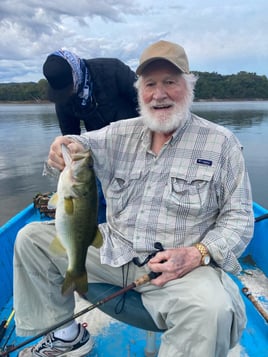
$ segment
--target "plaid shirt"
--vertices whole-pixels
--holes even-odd
[[[142,259],[154,250],[154,244],[157,240],[162,243],[165,249],[174,247],[189,246],[201,241],[207,246],[216,265],[229,272],[237,273],[241,270],[237,259],[244,250],[252,237],[253,229],[253,218],[251,189],[240,144],[235,136],[228,129],[191,114],[182,127],[177,130],[157,155],[150,150],[151,142],[150,132],[143,124],[140,118],[116,122],[100,130],[86,133],[79,137],[70,136],[92,150],[96,174],[102,183],[103,190],[107,203],[107,222],[99,226],[104,237],[104,244],[101,249],[102,263],[120,267],[137,255]]]

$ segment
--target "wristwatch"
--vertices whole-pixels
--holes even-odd
[[[198,249],[201,254],[202,258],[201,256],[201,264],[202,266],[206,266],[210,264],[210,255],[207,248],[204,244],[200,243],[197,243],[193,245]]]

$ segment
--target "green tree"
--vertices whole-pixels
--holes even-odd
[[[230,75],[222,75],[215,72],[194,72],[199,78],[196,85],[195,94],[195,100],[209,100],[226,99],[224,100],[247,99],[268,99],[268,80],[266,76],[262,75],[262,76],[252,73],[242,71],[238,73]],[[0,83],[0,101],[30,101],[34,102],[47,101],[47,83],[46,79],[41,79],[38,83],[33,82],[19,83]]]

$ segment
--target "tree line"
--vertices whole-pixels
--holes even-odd
[[[193,72],[200,77],[196,84],[195,97],[196,100],[207,99],[223,99],[227,100],[238,99],[244,100],[257,99],[268,99],[268,78],[264,75],[258,75],[255,73],[249,73],[244,71],[238,72],[240,73],[229,75],[222,75],[215,72],[211,73],[207,72]]]
[[[195,90],[195,100],[254,100],[258,99],[263,100],[268,100],[268,78],[264,75],[259,75],[242,71],[236,74],[228,75],[222,75],[215,72],[198,72],[192,72],[197,75],[199,79],[198,79]],[[0,83],[0,102],[35,102],[40,103],[48,100],[47,95],[47,83],[46,79],[42,79],[38,82],[12,83]]]
[[[42,79],[38,82],[33,82],[11,83],[0,83],[0,101],[5,102],[40,102],[47,101],[47,80]]]

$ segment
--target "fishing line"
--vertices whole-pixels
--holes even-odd
[[[126,299],[126,293],[124,293],[119,300],[114,308],[115,314],[120,314],[123,310],[125,305]],[[127,286],[127,282],[129,273],[129,263],[127,263],[127,270],[125,275],[125,265],[122,266],[122,285],[123,287]]]

